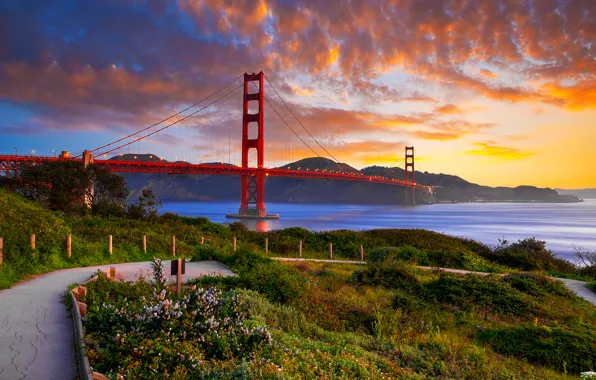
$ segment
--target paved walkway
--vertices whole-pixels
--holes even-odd
[[[116,264],[63,270],[52,272],[18,284],[12,288],[0,291],[0,379],[50,379],[69,380],[77,378],[76,365],[73,346],[73,335],[71,313],[63,303],[65,290],[71,283],[81,283],[87,280],[99,269],[103,269],[113,266],[117,268],[117,275],[129,280],[136,278],[142,272],[145,277],[151,274],[148,270],[150,262]],[[228,268],[214,261],[186,263],[186,273],[183,278],[188,279],[207,274],[234,275]],[[169,275],[169,262],[165,262],[167,272]]]
[[[576,294],[578,296],[596,306],[596,293],[595,293],[586,287],[586,282],[576,280],[560,278],[556,278],[564,283],[566,287]],[[358,264],[363,265],[367,262],[359,261],[337,260],[303,259],[305,258],[291,258],[273,257],[272,259],[283,261],[305,261],[329,263],[350,264]],[[443,271],[452,273],[463,274],[489,275],[492,273],[483,272],[479,272],[459,269],[418,266],[419,269],[429,270],[433,270],[437,269]],[[499,276],[504,276],[508,274],[495,274]]]

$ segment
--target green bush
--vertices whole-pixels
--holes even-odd
[[[397,291],[394,295],[392,301],[392,306],[394,309],[398,309],[406,311],[412,311],[420,309],[423,305],[421,301],[414,295],[404,292]]]
[[[270,301],[285,303],[300,298],[308,286],[307,282],[295,269],[285,266],[278,262],[271,261],[267,262],[260,262],[254,265],[248,271],[246,266],[241,268],[239,272],[240,281],[249,289],[265,294]]]
[[[281,263],[268,258],[261,254],[252,250],[245,246],[240,246],[233,255],[224,255],[217,249],[198,247],[197,252],[193,257],[193,261],[200,260],[204,260],[206,256],[216,257],[218,261],[222,262],[232,268],[238,275],[237,280],[221,280],[229,285],[233,282],[237,287],[241,287],[259,292],[265,294],[270,301],[285,303],[301,297],[308,285],[304,277],[300,276],[296,269],[285,266]],[[209,280],[199,280],[198,283]]]
[[[397,289],[416,290],[420,287],[416,273],[416,268],[410,265],[403,263],[397,262],[388,264],[374,264],[368,265],[365,269],[354,271],[350,280],[354,284],[373,286],[381,286],[390,289]]]
[[[478,332],[478,340],[483,343],[490,344],[494,350],[502,354],[523,358],[532,363],[543,365],[563,372],[567,371],[574,374],[578,374],[583,371],[589,371],[596,368],[596,333],[593,326],[586,324],[578,324],[543,326],[524,324],[523,325],[502,327],[483,330]]]
[[[407,245],[400,247],[380,247],[371,249],[368,253],[367,257],[367,261],[371,263],[389,262],[398,261],[403,261],[425,266],[429,265],[429,259],[427,253],[424,252],[412,246]]]
[[[528,238],[510,244],[505,241],[499,246],[485,256],[488,259],[503,265],[528,271],[537,270],[567,272],[576,272],[577,268],[571,263],[563,259],[559,258],[550,250],[546,249],[546,242],[538,240],[534,238]]]
[[[545,297],[552,293],[563,297],[572,297],[573,293],[568,289],[565,286],[561,281],[551,279],[546,277],[529,274],[512,274],[504,277],[503,281],[507,283],[514,288],[522,292],[539,297]]]
[[[446,273],[441,273],[439,278],[424,285],[423,293],[428,298],[443,304],[455,305],[468,310],[478,307],[488,308],[497,313],[523,316],[541,314],[543,310],[538,303],[529,296],[496,278],[486,276],[468,275],[461,277]]]
[[[217,249],[213,247],[197,246],[195,249],[195,253],[192,258],[192,261],[198,261],[213,260],[220,261],[222,255],[220,253]]]
[[[596,281],[592,282],[587,284],[588,289],[592,290],[592,291],[596,292]]]

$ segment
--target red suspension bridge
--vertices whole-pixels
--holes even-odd
[[[238,214],[228,215],[233,218],[278,218],[278,215],[267,215],[264,202],[264,187],[266,177],[312,178],[376,183],[404,187],[410,189],[406,194],[408,203],[414,204],[416,191],[432,192],[431,187],[418,184],[414,180],[415,166],[414,147],[405,147],[405,179],[398,179],[387,176],[389,172],[385,171],[378,175],[365,175],[359,172],[318,171],[266,167],[264,162],[265,152],[264,102],[266,101],[289,129],[305,146],[318,156],[321,157],[282,117],[264,93],[264,81],[266,77],[262,71],[256,74],[244,74],[242,84],[211,102],[185,115],[183,113],[190,110],[230,86],[240,77],[202,100],[161,121],[93,150],[87,150],[73,158],[66,151],[58,157],[6,155],[0,155],[0,174],[7,176],[18,176],[18,172],[26,165],[56,160],[78,160],[86,165],[93,163],[117,173],[152,173],[202,175],[237,175],[241,177],[241,202]],[[116,153],[122,149],[145,140],[195,115],[228,96],[243,86],[241,161],[240,166],[209,163],[194,164],[186,162],[171,162],[160,160],[153,162],[94,158]],[[338,160],[319,143],[294,114],[269,80],[267,80],[281,101],[302,127],[321,149],[339,165]],[[256,150],[256,164],[249,159],[252,150]],[[250,84],[258,91],[250,92]],[[256,111],[250,112],[255,107],[250,107],[256,102]],[[175,121],[159,126],[174,118]]]

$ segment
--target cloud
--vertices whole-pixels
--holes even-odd
[[[399,139],[412,138],[447,141],[495,128],[495,123],[476,123],[466,120],[466,112],[455,104],[454,98],[483,98],[503,102],[527,102],[537,109],[546,104],[574,111],[596,108],[596,62],[593,57],[596,38],[596,12],[590,1],[554,0],[529,1],[460,0],[392,1],[386,0],[321,2],[309,0],[195,0],[138,2],[122,1],[91,1],[79,6],[70,1],[30,2],[8,0],[0,18],[0,97],[34,114],[17,128],[2,129],[3,133],[28,133],[32,130],[81,130],[108,131],[118,134],[151,124],[214,92],[243,72],[263,69],[313,135],[332,147],[372,134],[394,134]],[[212,136],[227,139],[227,125],[239,125],[241,95],[236,93],[183,124]],[[281,144],[289,133],[286,127],[266,105],[267,139],[273,144]],[[315,144],[267,88],[269,100],[304,140]],[[369,150],[352,146],[349,152],[369,154]],[[487,147],[478,146],[477,151],[488,151]]]
[[[485,156],[489,157],[493,157],[506,160],[515,160],[525,158],[530,156],[534,154],[533,152],[523,151],[515,148],[500,146],[494,142],[490,141],[488,142],[481,142],[473,144],[479,148],[472,150],[467,151],[464,153],[471,155]]]
[[[447,104],[435,108],[434,112],[437,113],[444,115],[450,115],[463,113],[463,109],[462,111],[458,106],[451,104]]]
[[[494,79],[498,77],[498,75],[491,71],[487,69],[481,68],[479,71],[482,76],[489,79]]]

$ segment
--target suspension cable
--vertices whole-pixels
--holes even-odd
[[[176,121],[145,135],[138,138],[132,141],[109,150],[99,154],[98,155],[108,154],[114,151],[130,145],[141,140],[153,135],[174,125],[179,123],[191,117],[214,104],[220,100],[226,97],[241,87],[247,82],[252,80],[258,74],[254,74],[248,81],[242,83],[229,92],[201,108]]]
[[[285,106],[290,112],[292,115],[313,140],[332,158],[339,164],[340,162],[324,147],[320,144],[317,140],[308,130],[298,118],[290,108],[270,81],[266,75],[265,76],[265,77],[267,81],[277,95]]]
[[[263,94],[263,96],[266,101],[271,108],[278,116],[282,121],[300,140],[303,144],[311,150],[314,154],[320,158],[322,158],[319,154],[302,139],[296,132],[285,120],[272,104],[267,97]],[[257,90],[258,88],[254,82],[253,83],[253,87],[254,85]]]
[[[271,103],[268,98],[264,96],[264,97],[266,101],[269,105],[279,117],[282,121],[300,140],[307,147],[314,153],[317,157],[322,158],[319,154],[302,139],[296,132],[283,118],[280,114]]]
[[[242,74],[226,85],[215,92],[193,104],[174,114],[156,123],[138,131],[134,133],[128,135],[115,141],[108,144],[102,146],[90,151],[93,152],[102,149],[122,141],[139,134],[160,124],[194,107],[215,95],[223,90],[228,87],[242,77]]]

